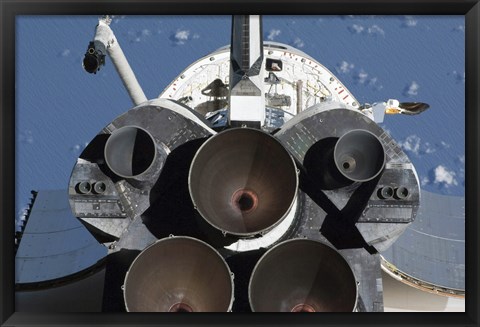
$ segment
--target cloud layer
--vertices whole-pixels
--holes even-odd
[[[464,83],[465,83],[465,72],[461,73],[462,72],[457,72],[455,69],[450,75],[454,77],[454,78],[457,83],[457,84]]]
[[[420,182],[422,186],[433,186],[442,189],[446,189],[458,186],[465,183],[465,155],[458,155],[453,162],[454,167],[449,169],[448,164],[442,164],[436,165],[429,169],[421,179]],[[408,156],[413,155],[418,158],[435,153],[439,151],[452,151],[452,146],[445,141],[441,141],[433,145],[428,142],[424,142],[416,135],[411,135],[406,138],[397,142],[397,143]],[[411,160],[416,162],[417,159]],[[427,160],[426,158],[419,160]]]
[[[416,81],[412,81],[410,84],[405,87],[404,92],[403,91],[404,96],[414,96],[418,95],[418,91],[420,87],[420,86]]]
[[[337,72],[345,74],[348,73],[355,67],[354,64],[346,62],[347,61],[343,61],[337,64]]]
[[[303,48],[305,44],[304,43],[301,39],[297,37],[297,38],[294,39],[293,44],[295,47],[299,48]]]
[[[174,45],[183,45],[192,40],[193,39],[199,39],[200,35],[196,33],[191,34],[190,30],[184,29],[179,29],[171,35],[170,38]]]
[[[342,74],[349,74],[356,84],[360,84],[374,88],[375,90],[379,90],[383,88],[383,84],[379,83],[378,77],[370,77],[369,75],[363,68],[359,69],[355,69],[355,64],[343,60],[336,65],[336,69],[337,73]]]
[[[442,165],[438,165],[434,170],[434,178],[435,176],[434,183],[437,184],[442,184],[448,187],[449,186],[454,185],[458,185],[458,183],[456,179],[455,178],[456,174],[454,171],[450,171]]]
[[[372,36],[385,36],[385,32],[380,26],[375,24],[371,26],[367,27],[364,26],[359,24],[354,24],[346,28],[353,34],[364,34]]]
[[[281,30],[277,29],[271,29],[268,34],[267,39],[272,41],[276,38],[281,34]]]
[[[404,27],[409,28],[416,27],[418,23],[418,21],[412,16],[404,16],[404,18],[401,26]]]
[[[32,144],[34,143],[34,139],[33,134],[31,130],[26,130],[21,132],[20,131],[19,137],[19,141],[22,143],[28,144]]]
[[[142,42],[147,40],[152,34],[152,32],[148,29],[141,29],[143,30],[135,31],[131,30],[128,32],[129,42],[132,43]]]
[[[419,156],[435,153],[437,151],[450,148],[450,144],[446,143],[445,141],[441,141],[434,145],[428,142],[422,142],[421,138],[414,134],[410,135],[404,139],[397,142],[397,144],[401,147],[403,151]]]

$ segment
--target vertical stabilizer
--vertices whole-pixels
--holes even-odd
[[[255,15],[235,15],[232,19],[232,25],[231,48],[230,57],[231,61],[230,68],[230,95],[229,124],[232,126],[242,126],[259,127],[264,125],[265,117],[265,100],[263,88],[263,78],[264,77],[262,23],[261,16]]]

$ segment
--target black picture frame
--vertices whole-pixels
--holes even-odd
[[[479,117],[480,7],[479,0],[454,1],[404,0],[387,1],[361,0],[314,1],[310,0],[289,1],[221,0],[198,1],[190,0],[162,1],[135,1],[131,0],[102,2],[72,1],[0,0],[1,22],[1,82],[0,97],[1,101],[0,122],[0,231],[2,235],[0,245],[0,325],[5,326],[55,326],[195,326],[199,325],[268,326],[302,326],[397,325],[478,326],[479,257],[478,228],[479,144]],[[315,14],[380,14],[465,15],[466,25],[466,182],[465,196],[466,200],[466,312],[442,314],[435,313],[341,314],[307,315],[271,314],[219,314],[215,313],[188,315],[144,314],[110,314],[47,314],[14,312],[14,264],[15,168],[15,16],[20,15],[59,15],[86,14],[101,15],[107,12],[111,14],[272,14],[310,15]]]

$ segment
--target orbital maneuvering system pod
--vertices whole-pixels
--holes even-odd
[[[106,18],[100,20],[93,43],[89,45],[84,63],[86,71],[95,72],[105,61],[105,52],[110,55],[135,106],[105,126],[80,155],[70,177],[69,199],[72,210],[97,240],[109,248],[107,284],[118,290],[122,285],[125,311],[184,312],[217,311],[276,311],[299,312],[351,311],[382,311],[380,257],[378,253],[390,247],[415,218],[420,199],[418,178],[414,167],[400,147],[374,120],[385,106],[363,107],[331,72],[306,54],[287,45],[263,42],[261,16],[233,16],[231,44],[192,64],[157,98],[148,101],[129,66]],[[120,270],[133,252],[135,256],[128,264],[128,274]],[[222,91],[206,92],[214,87]]]

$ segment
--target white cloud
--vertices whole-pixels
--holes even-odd
[[[458,83],[465,83],[465,72],[461,73],[462,72],[457,72],[456,70],[452,72],[452,74],[457,82]]]
[[[177,31],[174,36],[175,42],[176,44],[181,45],[185,44],[185,42],[189,40],[190,32],[191,31],[185,30],[177,30]]]
[[[354,64],[346,62],[347,61],[342,61],[341,63],[337,64],[338,69],[336,70],[339,72],[344,73],[348,73],[354,68]]]
[[[178,40],[188,40],[189,34],[190,36],[190,31],[186,30],[180,30],[176,32],[175,37]]]
[[[398,142],[398,145],[405,151],[411,152],[417,155],[419,154],[420,150],[421,138],[416,135],[409,135],[403,142],[401,141]]]
[[[454,185],[458,185],[458,183],[455,177],[456,173],[452,171],[447,170],[444,166],[440,165],[434,169],[434,177],[435,175],[434,183],[437,184],[441,184],[446,186],[446,187]]]
[[[415,154],[416,156],[435,153],[440,147],[446,148],[450,145],[442,141],[440,146],[439,144],[433,145],[428,142],[422,143],[421,138],[414,134],[409,136],[404,140],[396,143],[405,151]]]
[[[383,85],[379,82],[378,77],[369,77],[369,74],[364,70],[362,69],[354,71],[351,75],[353,79],[357,84],[361,84],[372,88],[377,91],[382,89]],[[353,64],[352,67],[348,66],[342,67],[345,68],[353,68]],[[340,70],[342,68],[341,64],[340,66]]]
[[[357,80],[360,84],[364,84],[367,80],[368,76],[368,72],[367,74],[363,69],[359,71],[355,78],[357,79]]]
[[[456,27],[453,29],[453,31],[458,32],[465,32],[465,25],[460,25]]]
[[[378,81],[378,77],[373,77],[368,81],[368,85],[372,87],[376,90],[380,90],[383,89],[383,85],[381,85]]]
[[[118,15],[112,15],[110,16],[113,22],[114,23],[116,24],[120,22],[120,20],[122,20],[126,18],[126,15],[116,16]]]
[[[362,33],[365,29],[363,26],[356,24],[354,24],[348,28],[352,33],[358,34]]]
[[[373,35],[380,35],[384,36],[385,34],[384,30],[380,27],[378,25],[374,25],[368,28],[368,34]]]
[[[61,56],[63,57],[67,57],[69,56],[71,52],[70,49],[66,49],[62,51]]]
[[[417,25],[418,21],[412,16],[406,16],[404,17],[404,21],[402,25],[402,26],[407,27],[415,27]]]
[[[32,144],[33,144],[34,141],[33,134],[31,130],[26,130],[22,132],[21,132],[19,136],[19,141],[23,143]]]
[[[28,213],[29,206],[28,205],[24,205],[22,208],[21,207],[17,213],[17,217],[16,222],[17,230],[21,226],[24,220],[25,220]]]
[[[267,37],[268,40],[273,40],[281,34],[281,30],[277,29],[271,29]]]
[[[353,24],[353,25],[348,27],[348,30],[353,34],[367,34],[373,36],[381,35],[384,36],[385,32],[380,26],[376,25],[376,24],[369,27],[365,27],[361,25],[357,24]]]
[[[368,83],[370,85],[375,85],[377,83],[378,79],[378,77],[373,77],[375,78],[371,78]]]
[[[425,176],[425,177],[422,178],[421,182],[421,186],[425,186],[429,184],[430,184],[430,182],[429,178]]]
[[[458,156],[457,160],[462,164],[465,164],[465,155],[462,155]]]
[[[128,33],[130,40],[131,43],[137,42],[141,42],[146,40],[146,39],[152,35],[152,34],[151,30],[147,29],[142,29],[144,30],[136,30],[138,31],[130,30]]]
[[[405,91],[405,95],[410,96],[414,96],[418,94],[418,90],[420,86],[419,85],[416,81],[412,81],[410,85],[408,86],[407,87]]]
[[[192,38],[195,39],[199,39],[200,37],[200,35],[196,33],[195,33]]]
[[[440,143],[443,148],[450,148],[451,147],[450,144],[446,143],[445,141],[441,141]]]
[[[424,152],[426,154],[430,154],[436,152],[436,149],[428,142],[427,141],[423,147],[422,146],[423,150],[420,152]]]
[[[297,37],[293,42],[294,46],[298,48],[303,48],[305,44],[304,43],[301,39]]]
[[[73,145],[70,149],[71,151],[77,154],[81,153],[88,145],[90,143],[86,142],[83,144],[77,144]]]

